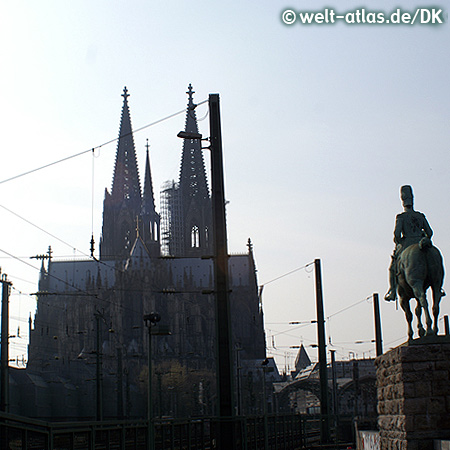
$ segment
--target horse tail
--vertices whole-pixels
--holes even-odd
[[[433,246],[430,238],[426,237],[424,237],[420,240],[419,244],[419,248],[420,250],[425,252],[426,251]]]

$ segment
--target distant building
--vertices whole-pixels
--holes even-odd
[[[327,369],[329,394],[330,413],[342,416],[350,416],[362,418],[371,418],[376,416],[377,395],[376,390],[376,374],[374,359],[355,359],[348,361],[335,361],[334,369],[335,377],[333,381],[333,369],[330,364]],[[313,414],[320,413],[320,376],[318,363],[313,363],[295,372],[290,380],[274,384],[280,411],[288,411],[306,414]],[[301,347],[297,360],[307,361],[306,351]],[[334,385],[337,390],[334,392]]]
[[[111,191],[105,189],[100,257],[81,260],[58,260],[49,254],[48,262],[41,269],[36,316],[30,327],[29,362],[24,376],[14,376],[27,394],[16,396],[14,411],[34,417],[95,418],[97,383],[101,380],[103,414],[105,418],[146,416],[148,330],[144,324],[143,315],[155,311],[161,315],[160,329],[170,330],[171,335],[152,336],[154,416],[189,416],[215,413],[215,310],[212,260],[204,257],[213,254],[211,203],[200,140],[184,140],[179,182],[164,183],[161,200],[161,216],[156,212],[148,144],[142,190],[133,136],[128,101],[129,94],[125,87],[119,136]],[[265,341],[262,310],[258,295],[255,263],[250,239],[246,253],[229,256],[233,350],[238,348],[242,360],[265,360]],[[198,133],[192,88],[189,84],[185,130]]]
[[[303,345],[301,345],[296,357],[294,366],[295,370],[291,372],[292,379],[293,378],[295,378],[300,371],[311,365],[311,361]]]

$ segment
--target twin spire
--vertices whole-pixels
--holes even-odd
[[[156,211],[151,171],[148,139],[146,146],[145,172],[142,190],[140,180],[128,102],[129,93],[126,86],[123,91],[123,105],[111,193],[106,190],[104,203],[102,237],[100,244],[100,256],[106,258],[120,258],[129,256],[135,241],[140,237],[151,254],[159,257],[161,232],[160,227],[161,218]],[[179,183],[164,214],[170,214],[170,220],[165,222],[164,236],[169,236],[177,242],[175,247],[180,248],[183,255],[195,256],[208,251],[209,234],[211,230],[211,206],[200,139],[184,139]],[[193,97],[194,92],[190,83],[187,90],[188,100],[185,127],[185,132],[198,133],[198,128]]]
[[[205,199],[209,198],[208,188],[202,149],[201,148],[201,141],[197,139],[193,140],[185,139],[183,143],[183,149],[180,173],[180,189],[188,193],[191,198],[197,197]],[[185,132],[197,134],[199,133],[193,97],[194,92],[190,83],[187,92],[188,96],[188,101],[185,125]]]
[[[117,201],[127,201],[135,204],[140,203],[147,213],[155,210],[155,204],[150,163],[148,138],[147,140],[144,185],[142,194],[130,115],[128,103],[129,92],[125,86],[122,95],[124,97],[119,135],[111,194]],[[190,197],[208,198],[209,194],[201,144],[200,140],[184,140],[180,174],[180,187],[188,191]],[[193,96],[194,92],[191,84],[188,85],[188,101],[185,125],[185,131],[191,133],[198,133],[198,127]]]
[[[135,205],[141,205],[149,212],[150,207],[154,212],[155,206],[149,158],[149,148],[148,139],[146,144],[147,151],[144,182],[144,190],[142,195],[140,180],[132,128],[128,102],[129,93],[125,86],[122,95],[124,97],[117,149],[112,187],[111,196],[119,202],[124,201],[129,202]]]

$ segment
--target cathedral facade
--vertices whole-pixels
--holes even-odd
[[[210,257],[213,253],[211,201],[200,140],[184,140],[179,181],[165,182],[161,196],[161,215],[156,211],[148,144],[142,185],[139,173],[128,102],[129,93],[125,87],[123,94],[123,107],[111,190],[105,189],[100,256],[82,260],[58,260],[49,256],[47,263],[42,265],[36,315],[30,326],[29,361],[21,382],[26,387],[11,405],[24,415],[53,418],[93,418],[100,412],[103,418],[147,417],[147,406],[149,335],[143,316],[156,311],[162,317],[157,327],[161,332],[151,336],[152,380],[152,414],[157,417],[170,417],[215,414],[216,354],[216,337],[213,263]],[[249,240],[246,253],[229,256],[230,294],[233,360],[263,360],[265,356],[265,339],[252,245]],[[189,84],[185,131],[198,134],[192,88]]]

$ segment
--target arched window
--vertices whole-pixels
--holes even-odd
[[[194,248],[199,248],[200,246],[200,242],[199,229],[197,225],[194,225],[191,229],[191,247]]]
[[[209,230],[207,225],[205,228],[205,246],[208,247],[209,243]]]
[[[123,240],[123,249],[128,252],[131,248],[131,227],[129,223],[125,221],[122,223],[121,230],[121,236]]]

